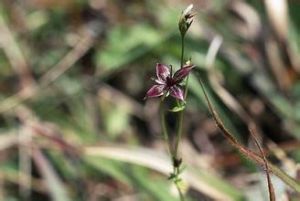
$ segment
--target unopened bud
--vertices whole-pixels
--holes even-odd
[[[193,4],[191,4],[184,10],[183,11],[179,20],[179,29],[182,36],[183,37],[184,37],[189,28],[193,21],[193,17],[196,15],[193,13],[192,14]]]

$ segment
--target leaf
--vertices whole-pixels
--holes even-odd
[[[182,111],[185,109],[186,105],[185,104],[181,104],[177,106],[176,106],[169,110],[171,112],[176,112],[174,113]]]

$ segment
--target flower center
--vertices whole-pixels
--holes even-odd
[[[169,76],[169,77],[166,78],[166,86],[169,88],[176,84],[177,83],[175,83],[173,78]]]

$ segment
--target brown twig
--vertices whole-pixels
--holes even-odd
[[[209,110],[211,113],[215,121],[216,125],[221,131],[229,142],[233,146],[238,150],[244,155],[251,160],[254,161],[262,166],[266,165],[265,164],[264,160],[261,156],[254,152],[248,149],[239,143],[235,138],[227,129],[224,125],[222,121],[213,107],[207,95],[203,84],[201,80],[199,80],[202,89],[206,100],[208,105]],[[300,193],[300,183],[299,183],[294,179],[288,175],[283,171],[270,163],[269,162],[269,166],[270,172],[271,172],[277,176],[288,185],[296,191]]]
[[[251,135],[254,141],[260,152],[264,162],[266,175],[267,177],[268,188],[269,196],[270,201],[275,201],[276,199],[273,185],[271,179],[270,175],[270,171],[267,159],[266,158],[263,150],[260,144],[259,143],[257,138],[253,130],[251,129],[249,129]]]

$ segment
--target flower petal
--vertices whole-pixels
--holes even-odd
[[[177,86],[172,86],[174,87],[171,87],[169,91],[170,91],[171,96],[173,96],[173,97],[182,101],[184,101],[184,96],[183,92],[184,93],[182,89]]]
[[[166,86],[162,85],[155,85],[151,87],[148,91],[145,98],[150,98],[162,96],[164,93],[164,87]]]
[[[163,64],[157,63],[156,68],[156,74],[158,79],[164,81],[166,81],[166,79],[169,75],[170,77],[170,71],[169,67]]]
[[[181,82],[190,72],[195,66],[193,65],[186,65],[182,67],[182,68],[175,72],[173,79],[177,82],[175,83],[177,83]]]
[[[155,79],[154,81],[159,85],[166,85],[166,82],[160,79]]]

